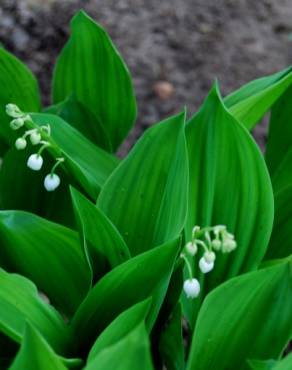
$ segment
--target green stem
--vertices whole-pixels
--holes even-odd
[[[182,253],[181,256],[182,260],[183,258],[185,262],[187,267],[190,280],[193,278],[192,271],[192,269],[190,263],[185,255],[185,254]]]

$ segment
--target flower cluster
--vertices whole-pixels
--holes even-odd
[[[51,146],[50,142],[43,139],[44,133],[46,137],[50,137],[50,126],[40,126],[36,128],[27,129],[26,125],[29,123],[33,123],[31,116],[21,111],[17,105],[13,104],[7,104],[6,107],[6,114],[12,118],[12,120],[10,123],[10,128],[13,130],[18,130],[22,127],[26,129],[23,135],[18,138],[15,143],[16,150],[24,150],[27,146],[27,137],[30,141],[33,146],[41,145],[39,149],[36,153],[30,155],[27,161],[27,166],[34,171],[38,171],[42,168],[43,164],[42,152],[47,148]],[[64,162],[64,157],[59,157],[61,158],[56,158],[56,162],[52,168],[51,172],[45,177],[44,182],[44,186],[47,191],[54,191],[60,184],[60,178],[55,172],[58,165]]]
[[[229,253],[236,249],[237,245],[233,234],[229,233],[225,225],[218,225],[213,227],[206,227],[201,229],[199,226],[195,226],[192,231],[192,240],[187,243],[181,255],[185,262],[188,269],[189,277],[184,283],[184,290],[188,298],[196,298],[200,292],[200,284],[198,280],[193,277],[191,265],[187,256],[195,258],[195,256],[198,252],[200,246],[203,250],[203,254],[199,261],[198,265],[201,272],[205,274],[213,270],[216,258],[216,252]]]

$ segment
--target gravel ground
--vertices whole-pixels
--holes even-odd
[[[145,128],[163,118],[180,110],[185,104],[192,113],[198,108],[216,78],[220,81],[221,91],[225,94],[254,78],[280,70],[291,63],[292,53],[291,35],[292,31],[292,4],[291,0],[191,0],[89,0],[85,1],[23,0],[0,0],[0,41],[27,64],[39,78],[44,104],[49,104],[51,74],[55,58],[64,44],[69,34],[69,20],[76,10],[83,8],[107,29],[128,64],[133,76],[139,107],[138,123],[124,146],[126,151],[134,140]],[[255,135],[260,144],[264,143],[266,123],[256,129]]]

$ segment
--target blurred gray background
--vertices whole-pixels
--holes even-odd
[[[28,65],[39,79],[44,104],[50,104],[50,83],[54,61],[69,35],[69,20],[78,9],[83,8],[107,29],[128,65],[133,77],[139,108],[138,123],[123,149],[127,150],[137,136],[148,126],[169,115],[179,111],[186,105],[191,113],[198,109],[216,77],[219,81],[222,93],[226,94],[252,79],[275,72],[290,65],[292,57],[292,0],[115,0],[62,0],[0,0],[0,41],[10,51],[14,53]],[[255,135],[262,146],[265,139],[266,124],[257,126]]]

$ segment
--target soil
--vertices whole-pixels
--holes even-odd
[[[198,109],[216,77],[219,81],[221,90],[224,95],[252,79],[278,71],[291,63],[292,55],[292,4],[291,0],[149,0],[73,0],[69,1],[39,0],[0,0],[0,42],[29,66],[39,79],[44,104],[50,104],[50,83],[54,62],[69,34],[69,19],[81,7],[106,28],[124,57],[132,73],[138,101],[139,110],[138,123],[124,146],[125,152],[141,132],[146,128],[169,115],[179,111],[186,105],[191,113]],[[266,123],[258,126],[255,133],[256,138],[262,146],[265,138]]]

